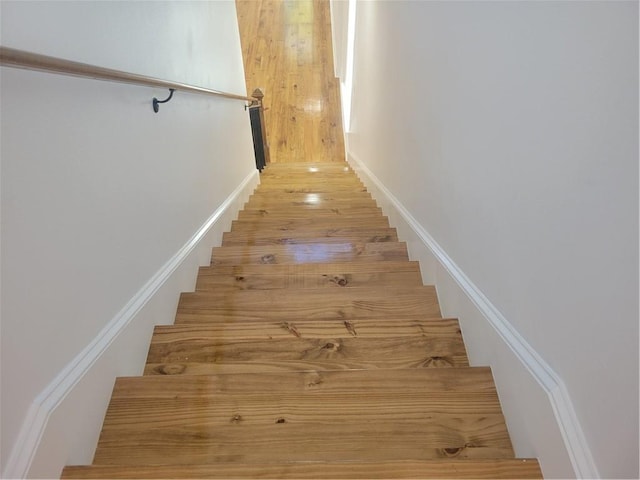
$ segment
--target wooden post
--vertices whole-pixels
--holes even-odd
[[[260,88],[256,88],[253,92],[251,96],[256,99],[250,108],[257,108],[258,112],[260,136],[261,145],[264,156],[264,164],[268,165],[270,162],[269,146],[268,145],[264,115],[264,109],[263,102],[264,94]],[[255,147],[256,136],[256,132],[254,132],[254,145]]]

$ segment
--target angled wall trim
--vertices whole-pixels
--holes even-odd
[[[564,382],[535,350],[516,330],[502,314],[449,256],[446,252],[404,206],[366,166],[363,162],[349,151],[346,158],[365,184],[373,184],[386,198],[387,202],[395,208],[399,215],[413,231],[489,323],[503,341],[547,394],[566,447],[576,478],[600,478],[598,471]]]
[[[135,318],[136,316],[194,250],[216,223],[235,202],[253,189],[259,182],[258,170],[253,170],[198,229],[194,234],[147,282],[109,322],[99,333],[53,380],[35,399],[28,410],[20,432],[1,478],[25,478],[28,473],[35,456],[51,415],[115,340]]]

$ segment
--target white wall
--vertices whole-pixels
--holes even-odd
[[[348,18],[349,0],[331,0],[331,10],[332,42],[334,65],[334,72],[337,78],[345,78],[347,71],[347,51],[346,47],[348,43]]]
[[[179,291],[192,288],[198,263],[207,262],[210,251],[242,202],[242,197],[256,181],[248,116],[242,102],[177,92],[155,115],[150,107],[152,97],[166,98],[165,90],[2,68],[1,102],[2,284],[2,462],[5,478],[23,474],[31,464],[30,476],[56,477],[64,463],[89,463],[115,375],[132,375],[141,371],[153,323],[172,322]],[[244,95],[246,91],[234,2],[57,2],[1,2],[1,45]]]
[[[460,316],[472,362],[492,365],[518,455],[539,456],[546,476],[599,475],[606,478],[638,478],[638,2],[358,2],[351,129],[347,136],[349,157],[380,192],[381,203],[392,205],[412,242],[414,255],[427,259],[424,277],[436,281],[445,313]],[[556,448],[560,438],[568,451]],[[494,334],[514,331],[512,337]]]

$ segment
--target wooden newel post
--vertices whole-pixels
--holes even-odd
[[[253,92],[251,96],[255,99],[249,107],[251,124],[252,128],[254,148],[256,159],[256,166],[261,171],[266,165],[270,163],[269,147],[267,141],[263,102],[264,94],[261,89],[256,88]]]

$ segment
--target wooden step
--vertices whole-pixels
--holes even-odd
[[[231,340],[238,339],[319,338],[335,337],[382,338],[405,336],[423,336],[431,338],[458,338],[461,334],[457,319],[409,319],[385,319],[326,320],[321,322],[305,319],[288,322],[262,320],[238,322],[229,321],[203,324],[164,325],[155,327],[152,342],[165,343],[188,341],[195,338],[206,337]]]
[[[233,319],[237,321],[256,320],[269,320],[292,321],[302,318],[321,320],[326,319],[350,320],[360,318],[441,318],[435,287],[429,286],[413,287],[355,287],[348,289],[263,290],[217,291],[203,291],[182,293],[177,309],[176,324],[185,323],[203,323]]]
[[[346,332],[347,337],[303,338],[239,339],[218,338],[207,335],[207,329],[186,339],[167,342],[165,337],[152,339],[144,374],[151,375],[243,373],[316,370],[369,369],[465,367],[469,366],[461,335],[449,337],[402,336],[398,337],[374,338],[353,337]]]
[[[275,194],[270,192],[269,194],[255,193],[250,196],[245,206],[245,209],[280,208],[284,206],[303,207],[308,210],[320,208],[334,208],[357,207],[367,206],[368,207],[377,207],[377,205],[369,193],[365,192],[356,193],[352,192],[316,193],[305,193],[301,194],[287,193]]]
[[[303,229],[271,229],[261,228],[257,231],[249,229],[234,229],[233,231],[223,233],[222,246],[303,244],[334,243],[343,243],[347,242],[354,243],[398,242],[396,230],[392,228],[371,228],[355,227],[331,228],[310,226]]]
[[[304,174],[323,174],[350,173],[354,173],[348,163],[344,162],[328,163],[324,162],[308,163],[301,162],[297,163],[289,163],[285,164],[281,163],[270,163],[261,173],[261,177],[267,177],[271,175],[276,175],[297,173]]]
[[[297,186],[306,185],[327,184],[331,186],[361,186],[363,185],[359,178],[352,172],[340,172],[323,174],[313,173],[288,173],[265,175],[261,175],[260,183],[258,189],[266,185],[270,185],[288,186],[293,185]]]
[[[212,265],[274,264],[328,263],[343,262],[400,261],[409,261],[405,242],[349,243],[351,242],[330,244],[329,243],[253,246],[217,247],[212,248]]]
[[[423,285],[418,262],[348,262],[343,263],[299,264],[287,265],[269,264],[225,266],[200,267],[195,290],[230,289],[247,290],[285,288],[315,288],[328,287],[335,288],[391,285],[398,286],[416,286]]]
[[[372,200],[366,198],[358,199],[352,199],[349,207],[344,207],[345,203],[340,200],[318,200],[313,203],[301,200],[299,201],[284,198],[276,201],[262,201],[258,199],[246,203],[243,211],[250,215],[264,215],[262,212],[266,210],[272,212],[273,216],[283,216],[280,212],[287,211],[292,213],[293,218],[299,215],[305,215],[314,216],[316,211],[321,218],[321,216],[331,216],[330,212],[345,210],[358,211],[378,211],[377,204]]]
[[[346,162],[336,163],[331,165],[323,163],[318,163],[312,165],[301,163],[282,166],[282,164],[272,163],[267,166],[261,173],[261,177],[267,178],[273,176],[277,176],[293,174],[320,176],[325,175],[337,175],[344,174],[355,175],[354,172]]]
[[[274,192],[285,194],[300,194],[323,193],[335,193],[346,192],[350,193],[357,192],[367,192],[365,185],[357,185],[341,184],[335,185],[318,182],[317,184],[301,184],[298,182],[293,183],[289,186],[282,184],[271,184],[265,183],[258,186],[255,193],[269,194],[270,195]]]
[[[356,173],[348,167],[341,167],[333,169],[321,169],[317,167],[309,167],[306,169],[264,169],[261,173],[260,177],[263,182],[274,178],[278,179],[283,178],[296,178],[300,177],[305,178],[322,178],[329,177],[329,178],[345,176],[346,177],[357,177]]]
[[[306,176],[313,175],[337,175],[342,174],[355,175],[355,173],[347,163],[341,162],[334,164],[323,163],[309,164],[306,166],[302,163],[295,165],[286,166],[282,164],[272,163],[265,168],[261,173],[261,178],[268,178],[272,176],[291,175],[302,175]]]
[[[316,218],[311,214],[303,218],[292,219],[288,218],[269,218],[265,217],[246,220],[236,220],[232,221],[231,232],[247,231],[254,232],[254,234],[261,234],[261,230],[272,230],[276,229],[285,232],[302,232],[307,229],[316,230],[320,229],[333,230],[339,230],[343,228],[359,228],[366,229],[389,228],[388,218],[382,215],[370,217],[359,217],[355,218],[349,217],[328,218],[324,217]]]
[[[382,216],[382,210],[378,207],[367,206],[363,207],[353,206],[355,207],[318,208],[312,211],[307,210],[303,207],[297,206],[285,207],[273,207],[262,209],[245,209],[238,213],[238,220],[253,220],[261,218],[266,218],[271,219],[275,218],[279,219],[283,218],[292,219],[313,217],[314,218],[321,218],[325,217],[332,218],[341,218],[354,217],[365,218]]]
[[[301,167],[280,169],[276,168],[267,168],[262,170],[260,177],[263,179],[278,178],[295,176],[310,177],[316,178],[328,176],[356,176],[355,172],[347,166],[341,165],[336,168],[331,169],[314,166],[305,168]]]
[[[156,465],[166,463],[213,463],[320,461],[373,461],[424,460],[450,457],[461,458],[513,458],[513,452],[489,368],[428,369],[420,369],[214,375],[184,375],[119,378],[116,382],[94,459],[95,464]]]
[[[251,464],[213,464],[147,465],[143,466],[113,465],[69,466],[64,468],[61,479],[146,479],[192,479],[196,480],[215,479],[263,479],[310,480],[315,479],[342,480],[346,478],[387,479],[478,479],[543,479],[537,459],[491,459],[457,460],[439,459],[418,461],[338,462],[334,463],[314,462],[271,464],[267,463]]]
[[[281,170],[290,171],[298,169],[322,172],[338,170],[338,169],[345,170],[343,169],[350,170],[350,165],[345,161],[333,161],[329,162],[321,161],[311,161],[303,160],[305,161],[293,162],[273,162],[269,164],[263,172],[271,172]]]

